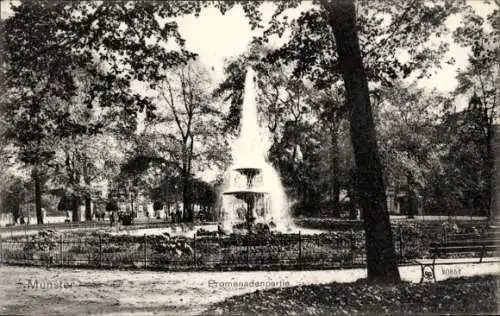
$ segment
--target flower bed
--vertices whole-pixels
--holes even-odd
[[[44,231],[36,235],[2,241],[2,261],[9,263],[20,263],[36,265],[80,266],[89,267],[149,268],[181,270],[190,269],[262,269],[306,267],[325,268],[348,262],[351,248],[350,238],[337,234],[326,234],[302,236],[298,234],[274,234],[270,233],[251,235],[209,236],[189,238],[179,236],[157,235],[134,236],[128,235],[113,235],[101,232],[72,232],[68,234],[61,234],[51,231]]]
[[[21,236],[1,241],[1,260],[7,263],[20,264],[124,268],[142,268],[180,270],[272,269],[285,269],[328,268],[364,266],[366,259],[364,230],[351,229],[313,235],[287,234],[266,232],[244,235],[232,234],[227,236],[208,233],[192,238],[165,235],[114,235],[101,231],[72,231],[64,234],[52,231],[42,231],[37,235]],[[485,227],[448,223],[412,222],[393,223],[393,235],[399,263],[412,263],[414,259],[427,257],[430,243],[452,237],[456,233],[485,231]],[[464,254],[470,256],[475,254]]]
[[[294,220],[295,224],[301,227],[312,229],[322,229],[338,231],[348,231],[353,229],[356,230],[363,230],[362,221],[354,220],[346,220],[327,218],[301,218]]]

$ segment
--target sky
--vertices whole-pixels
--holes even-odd
[[[179,21],[179,31],[186,40],[187,49],[199,53],[200,61],[212,70],[212,76],[215,81],[220,81],[223,77],[223,72],[224,60],[244,53],[248,48],[253,36],[262,34],[262,28],[252,31],[245,16],[241,6],[236,6],[229,11],[223,16],[218,9],[212,7],[205,9],[199,17],[188,16]],[[272,2],[267,2],[262,5],[261,10],[263,14],[263,21],[269,21],[274,10],[275,6]],[[299,14],[301,10],[311,5],[306,1],[296,10],[291,14],[288,15],[290,18]],[[285,40],[275,37],[273,44],[278,45]]]
[[[223,78],[223,69],[224,59],[240,54],[246,51],[253,35],[260,35],[261,30],[251,31],[242,8],[237,6],[223,16],[216,8],[211,8],[204,11],[198,19],[191,15],[179,22],[180,32],[186,40],[187,49],[199,53],[201,62],[211,69],[213,66],[212,75],[217,82]],[[460,47],[456,43],[451,43],[448,55],[456,60],[456,65],[445,65],[430,79],[419,80],[419,86],[431,89],[435,87],[444,92],[452,91],[457,83],[455,77],[457,67],[464,67],[467,63],[469,49]],[[480,15],[485,16],[491,11],[491,5],[487,5],[479,0],[470,0],[469,2]],[[273,12],[274,5],[270,2],[263,5],[262,9],[264,21],[269,20]],[[459,17],[451,17],[446,24],[451,30],[459,24]],[[310,4],[306,1],[301,8],[307,8]],[[297,10],[295,16],[301,11]]]
[[[206,9],[198,19],[191,15],[179,22],[180,32],[186,40],[187,49],[198,52],[200,61],[211,70],[212,77],[217,83],[223,79],[223,67],[225,58],[236,56],[245,52],[253,36],[260,35],[261,30],[251,31],[242,8],[237,6],[223,16],[216,8]],[[457,61],[454,65],[443,64],[441,69],[435,69],[436,73],[431,78],[418,80],[418,86],[430,90],[435,88],[439,91],[445,93],[453,91],[457,84],[455,77],[458,68],[465,68],[470,48],[464,48],[454,43],[450,38],[450,50],[445,59],[452,57]],[[469,0],[469,4],[474,7],[477,13],[485,17],[492,9],[492,5],[488,5],[480,0]],[[262,9],[264,21],[269,20],[275,6],[270,2],[264,4]],[[451,18],[445,23],[448,28],[453,29],[459,25],[460,18],[456,16]],[[456,99],[458,110],[466,107],[469,98],[463,96]],[[294,12],[297,16],[301,9],[309,7],[310,3],[305,1],[300,9]]]

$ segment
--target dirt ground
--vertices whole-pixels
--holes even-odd
[[[211,304],[223,300],[228,297],[275,287],[297,286],[304,284],[321,284],[333,282],[350,282],[366,277],[366,270],[358,269],[323,271],[281,271],[267,272],[263,271],[245,272],[196,272],[186,273],[180,272],[124,271],[108,271],[0,266],[0,314],[47,315],[77,315],[88,314],[111,315],[193,315],[201,313]],[[484,274],[500,273],[499,263],[486,263],[471,265],[457,263],[454,270],[445,271],[437,269],[438,280],[450,277]],[[404,280],[418,282],[420,277],[420,267],[416,266],[400,267],[401,276]]]
[[[240,272],[236,273],[226,272],[175,273],[144,271],[106,271],[0,266],[0,314],[51,315],[70,315],[93,314],[120,315],[128,314],[153,315],[191,315],[200,313],[212,303],[223,300],[227,297],[279,286],[296,286],[301,284],[322,283],[332,279],[331,272],[325,271],[292,272],[288,271],[270,272]],[[342,278],[347,282],[351,282],[363,276],[363,270],[346,270]]]

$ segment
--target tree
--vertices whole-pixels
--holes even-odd
[[[389,87],[394,79],[411,76],[419,78],[431,75],[432,66],[436,66],[446,61],[443,57],[448,48],[448,43],[441,39],[438,46],[429,40],[439,38],[448,31],[444,23],[447,17],[461,11],[463,0],[452,3],[432,1],[425,2],[417,1],[403,2],[391,1],[357,1],[356,19],[365,70],[369,82],[373,85],[380,84]],[[275,36],[283,36],[286,30],[290,30],[288,41],[269,55],[268,59],[271,63],[279,59],[294,66],[294,74],[305,76],[319,87],[328,87],[340,79],[339,66],[331,30],[327,21],[326,11],[315,1],[295,19],[286,13],[291,9],[298,7],[301,1],[283,1],[278,3],[269,26],[261,36],[254,38],[255,43],[266,44]]]
[[[455,113],[448,113],[442,117],[442,123],[438,127],[437,132],[440,136],[440,146],[444,152],[440,158],[444,171],[430,178],[434,185],[433,194],[439,202],[440,209],[444,209],[451,215],[456,214],[460,211],[467,210],[468,214],[485,215],[488,208],[488,193],[489,175],[491,171],[487,167],[488,153],[485,132],[486,128],[482,108],[471,108]]]
[[[500,51],[498,47],[499,37],[499,11],[498,6],[484,19],[469,6],[464,11],[460,26],[454,32],[454,40],[463,47],[470,48],[469,63],[464,69],[460,69],[457,76],[458,84],[454,94],[470,96],[469,110],[475,112],[475,123],[482,135],[481,139],[476,139],[485,145],[486,154],[483,168],[485,172],[487,208],[491,217],[494,213],[491,207],[493,196],[493,186],[494,154],[492,144],[494,132],[494,124],[498,117],[498,100],[500,80],[500,64],[499,60]]]
[[[3,52],[4,61],[2,69],[5,86],[3,114],[9,124],[6,133],[7,138],[13,142],[19,150],[19,160],[32,168],[32,175],[35,185],[35,198],[37,222],[42,223],[41,205],[42,187],[41,178],[46,170],[48,162],[54,157],[54,152],[50,147],[52,137],[57,131],[58,125],[65,117],[56,116],[54,103],[70,99],[74,88],[70,73],[73,62],[69,54],[56,39],[58,24],[55,17],[62,15],[63,7],[60,3],[50,6],[41,3],[23,2],[13,7],[14,15],[3,22],[5,35],[5,44]]]
[[[55,155],[47,143],[61,132],[73,134],[92,133],[98,127],[66,120],[67,113],[53,112],[55,104],[62,102],[69,102],[78,89],[73,76],[76,70],[83,69],[89,72],[94,79],[85,102],[88,107],[98,106],[114,108],[118,124],[125,132],[135,129],[137,112],[144,109],[149,116],[154,110],[151,100],[134,92],[131,87],[134,79],[153,85],[161,78],[162,71],[192,58],[195,55],[183,49],[184,42],[177,31],[177,25],[172,19],[179,15],[199,11],[201,5],[197,3],[167,3],[134,2],[124,3],[95,1],[83,2],[22,1],[12,6],[13,15],[2,22],[2,33],[6,35],[2,47],[2,103],[6,104],[3,113],[9,122],[8,137],[19,149],[19,159],[33,170],[36,195],[37,222],[42,223],[41,212],[41,201],[42,185],[40,179],[46,166]],[[172,39],[179,49],[167,50],[163,45]],[[153,44],[148,43],[146,39],[152,40]]]
[[[388,29],[393,31],[386,37],[369,28],[363,29],[368,23],[357,25],[354,2],[350,0],[340,0],[332,2],[322,0],[320,7],[301,14],[297,22],[299,26],[287,45],[277,50],[275,54],[268,57],[268,61],[272,63],[280,58],[295,63],[295,75],[307,74],[319,88],[334,84],[340,74],[344,81],[350,125],[350,131],[357,169],[356,176],[357,186],[360,197],[360,205],[364,213],[364,225],[366,233],[368,276],[370,281],[395,282],[400,281],[389,218],[386,207],[385,193],[382,175],[382,166],[379,159],[366,73],[376,81],[390,84],[390,79],[398,76],[399,68],[407,75],[418,68],[424,75],[429,63],[433,64],[436,60],[428,48],[414,49],[412,56],[417,63],[404,65],[388,53],[399,45],[406,47],[415,46],[409,40],[414,36],[427,37],[444,22],[441,18],[449,13],[442,7],[428,8],[415,1],[404,10],[402,17],[394,20]],[[283,35],[284,27],[290,25],[285,14],[281,23],[276,18],[288,8],[297,6],[299,1],[280,2],[271,22],[270,28],[264,32],[264,36],[255,39],[255,43],[265,43],[272,34]],[[357,27],[372,35],[371,41],[378,44],[372,55],[372,67],[365,68],[363,61],[368,62],[368,55],[362,56],[359,43]],[[377,3],[373,8],[399,15],[391,5],[401,7],[395,3],[388,5]],[[405,18],[405,24],[423,32],[413,34],[399,28]],[[371,23],[378,27],[383,23],[371,11],[365,13],[372,16]],[[430,15],[421,20],[415,21],[421,13]],[[414,15],[409,14],[413,9],[420,14]],[[422,59],[424,51],[430,57]],[[436,51],[443,52],[443,46]],[[387,53],[383,54],[383,49],[388,49]]]
[[[2,210],[2,213],[11,213],[13,223],[17,223],[18,219],[22,218],[21,206],[24,202],[26,193],[25,188],[26,183],[25,179],[20,178],[13,175],[9,173],[6,169],[7,172],[2,173],[2,186],[0,190],[0,206]],[[23,224],[23,219],[21,219],[21,224]]]
[[[220,149],[228,144],[223,138],[219,128],[221,115],[220,111],[216,109],[208,93],[209,87],[209,80],[207,71],[194,62],[185,66],[181,66],[167,74],[160,87],[158,95],[158,104],[163,106],[160,122],[175,125],[175,130],[170,129],[168,135],[171,145],[172,160],[177,161],[181,175],[181,182],[183,201],[184,221],[193,221],[192,196],[192,190],[191,185],[195,168],[203,168],[210,164],[216,165],[228,160]]]
[[[82,135],[64,138],[59,141],[56,147],[56,152],[53,162],[53,166],[51,173],[52,183],[57,186],[62,187],[66,195],[70,196],[73,201],[83,201],[85,206],[85,220],[92,220],[92,209],[91,205],[93,200],[101,198],[106,182],[112,182],[119,170],[119,165],[123,158],[123,154],[117,140],[112,135],[106,134],[93,135]],[[79,202],[74,204],[66,210],[73,210],[73,221],[79,221]]]
[[[342,86],[335,85],[328,89],[320,90],[313,94],[309,101],[312,105],[313,110],[317,112],[318,121],[323,129],[329,137],[326,143],[329,148],[328,155],[330,162],[330,169],[328,170],[331,176],[331,199],[332,216],[336,217],[340,217],[340,192],[342,187],[346,188],[352,186],[352,184],[348,176],[350,167],[347,161],[346,156],[352,156],[350,148],[341,145],[343,140],[349,140],[346,134],[346,107],[344,102]],[[350,199],[356,200],[353,190],[350,190]]]
[[[63,200],[69,201],[69,203],[61,203],[61,207],[65,205],[67,211],[72,209],[74,221],[79,221],[80,200],[85,203],[85,220],[92,220],[92,200],[98,197],[103,189],[95,186],[111,180],[116,173],[121,159],[121,148],[119,148],[119,140],[115,135],[116,129],[109,114],[109,108],[88,107],[84,102],[90,89],[93,79],[85,70],[75,71],[73,77],[78,88],[70,102],[58,102],[58,110],[64,114],[68,122],[86,124],[85,126],[99,126],[99,133],[94,133],[87,131],[60,131],[54,138],[52,147],[56,151],[51,163],[51,171],[52,184],[63,188],[64,196]],[[122,139],[128,135],[121,135]]]
[[[385,282],[399,282],[400,278],[397,264],[397,260],[392,239],[392,235],[389,217],[386,206],[385,192],[382,175],[382,167],[379,157],[368,87],[368,83],[365,74],[356,30],[355,7],[353,0],[337,0],[333,2],[325,0],[321,4],[328,13],[328,22],[334,35],[337,49],[340,70],[346,87],[347,106],[350,112],[350,128],[357,170],[357,184],[360,197],[360,203],[363,213],[366,238],[368,279],[372,281]]]
[[[381,89],[378,98],[377,108],[375,112],[375,117],[378,139],[382,161],[385,171],[384,178],[386,184],[406,193],[410,196],[432,191],[435,176],[443,173],[444,167],[441,160],[445,154],[443,147],[447,144],[442,140],[446,136],[442,134],[438,134],[440,119],[445,108],[450,102],[449,98],[435,91],[427,92],[417,87],[415,83],[407,85],[401,82],[395,82],[393,87]],[[438,202],[433,200],[432,195],[426,196],[427,208],[434,208]]]

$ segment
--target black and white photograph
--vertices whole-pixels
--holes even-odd
[[[204,315],[495,315],[500,311],[500,0],[215,0],[207,1],[111,0],[0,0],[0,315]]]

